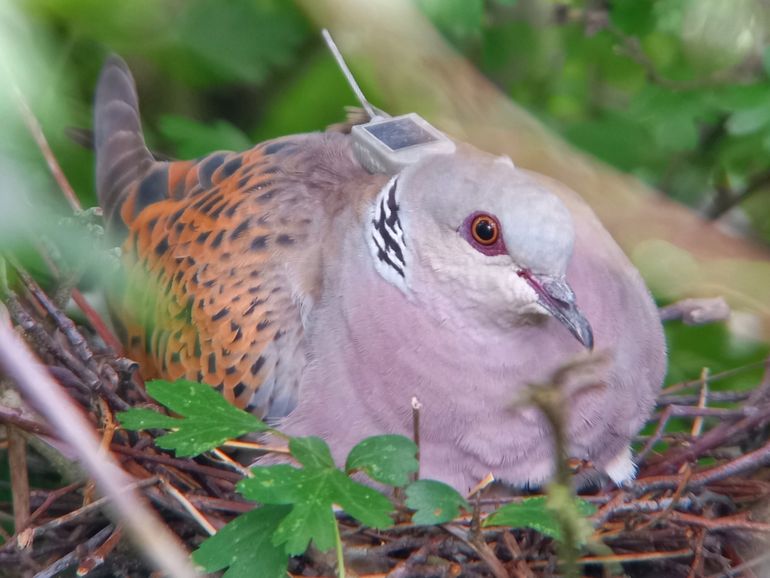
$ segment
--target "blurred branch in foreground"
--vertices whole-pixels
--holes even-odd
[[[486,150],[509,155],[516,164],[554,178],[574,189],[587,201],[641,271],[654,293],[665,300],[701,297],[723,296],[734,309],[756,315],[758,336],[770,340],[770,251],[749,240],[729,235],[715,224],[705,221],[688,208],[667,199],[638,180],[622,173],[573,149],[509,99],[448,46],[415,7],[408,0],[394,0],[359,3],[349,0],[299,1],[318,25],[328,27],[358,74],[377,87],[383,101],[378,104],[394,113],[416,109],[448,133]]]

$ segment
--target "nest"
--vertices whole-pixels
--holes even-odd
[[[605,485],[581,496],[598,508],[592,519],[595,542],[607,546],[601,552],[583,553],[579,567],[586,576],[656,576],[691,578],[711,576],[762,576],[763,538],[770,528],[763,520],[769,491],[770,440],[765,428],[770,420],[770,370],[752,391],[710,393],[710,384],[753,366],[670,386],[662,391],[648,436],[639,436],[641,466],[637,480],[621,488]],[[105,344],[110,338],[95,312],[85,308],[95,330],[77,326],[19,266],[20,291],[5,290],[7,313],[30,346],[100,434],[102,448],[108,448],[133,479],[132,485],[149,500],[170,530],[192,549],[212,532],[254,506],[235,493],[235,485],[243,476],[241,466],[222,454],[181,460],[154,447],[150,433],[130,433],[118,428],[112,414],[132,406],[149,403],[133,363],[114,354]],[[151,572],[140,553],[125,540],[119,517],[104,514],[111,499],[96,496],[92,483],[70,471],[68,482],[56,481],[47,448],[57,445],[58,433],[7,392],[0,419],[5,424],[14,503],[2,505],[6,518],[16,520],[16,531],[0,549],[0,570],[7,575],[55,576],[77,566],[78,575],[137,575]],[[361,527],[351,518],[339,515],[347,568],[361,576],[557,576],[561,567],[555,542],[531,530],[481,528],[472,515],[438,527],[413,526],[406,517],[390,531],[375,531]],[[313,549],[289,563],[293,575],[333,576],[334,561]],[[518,498],[482,499],[475,500],[480,512]],[[67,458],[53,461],[67,477]],[[668,432],[673,417],[677,419],[677,433]],[[24,475],[29,470],[34,487]]]

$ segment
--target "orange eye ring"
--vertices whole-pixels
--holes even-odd
[[[475,217],[472,222],[470,229],[473,240],[483,246],[489,246],[493,245],[498,241],[500,234],[500,228],[495,218],[489,215],[482,214]]]

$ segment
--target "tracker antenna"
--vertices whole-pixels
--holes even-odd
[[[352,89],[363,108],[371,119],[383,116],[377,114],[374,108],[366,98],[345,61],[340,51],[328,30],[324,28],[321,32],[326,43],[347,81],[349,85]]]

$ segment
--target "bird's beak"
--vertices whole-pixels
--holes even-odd
[[[533,274],[528,269],[522,269],[517,272],[535,291],[538,295],[540,304],[554,317],[558,320],[588,349],[593,349],[593,334],[591,326],[576,305],[576,298],[573,290],[564,278]]]

